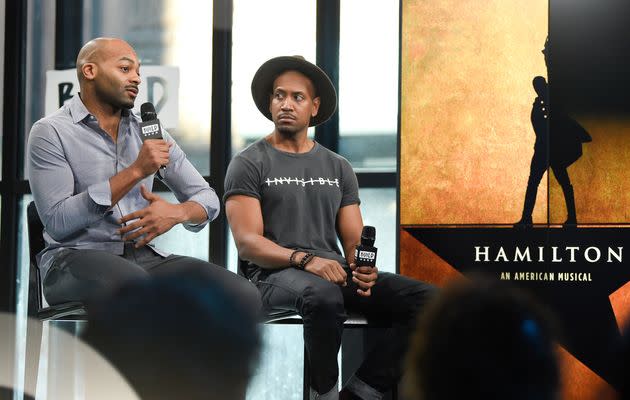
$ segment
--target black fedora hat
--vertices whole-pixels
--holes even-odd
[[[269,108],[270,98],[273,88],[273,83],[278,76],[285,71],[294,70],[303,74],[311,80],[315,88],[316,93],[315,96],[320,98],[320,103],[318,114],[311,119],[309,126],[316,126],[326,121],[332,116],[336,109],[337,105],[337,97],[335,88],[331,81],[324,71],[317,66],[307,61],[301,56],[279,56],[271,59],[262,64],[255,74],[251,86],[252,95],[255,103],[260,112],[271,121],[272,117]]]

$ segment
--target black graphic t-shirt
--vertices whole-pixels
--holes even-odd
[[[284,152],[276,149],[263,138],[249,146],[233,158],[226,172],[224,202],[232,195],[244,195],[254,197],[260,200],[264,226],[264,236],[281,246],[311,251],[318,256],[336,260],[345,265],[345,261],[337,244],[336,219],[339,208],[353,204],[360,204],[357,179],[351,166],[345,158],[316,143],[309,152],[298,154]]]

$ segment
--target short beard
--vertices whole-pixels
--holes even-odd
[[[130,100],[128,101],[122,100],[118,97],[116,95],[112,94],[105,90],[100,90],[100,88],[97,88],[97,96],[101,99],[106,103],[117,109],[126,109],[128,110],[133,108],[135,104],[135,100]]]
[[[298,130],[292,127],[280,126],[276,125],[276,131],[284,137],[287,138],[292,138],[296,136],[298,132]]]
[[[135,100],[131,100],[125,101],[127,100],[112,99],[113,104],[122,109],[126,109],[129,110],[133,108],[135,104]]]

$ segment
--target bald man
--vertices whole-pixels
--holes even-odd
[[[141,83],[140,62],[133,48],[123,40],[111,38],[97,38],[84,45],[77,57],[77,72],[81,92],[54,113],[36,122],[32,127],[28,143],[30,185],[35,203],[44,226],[45,249],[38,255],[38,262],[43,280],[44,294],[49,305],[69,301],[89,302],[131,279],[143,279],[155,274],[183,274],[192,271],[205,273],[235,294],[235,298],[254,303],[254,310],[260,303],[258,291],[252,284],[223,268],[198,259],[169,254],[154,247],[150,241],[179,224],[196,233],[219,214],[220,204],[214,191],[187,159],[182,150],[167,132],[163,132],[164,140],[155,139],[142,142],[139,132],[139,119],[131,113]],[[173,205],[151,191],[156,176],[172,190],[179,202]]]

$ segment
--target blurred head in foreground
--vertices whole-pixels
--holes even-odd
[[[216,284],[199,275],[171,276],[128,283],[107,299],[91,307],[89,320],[84,339],[107,358],[128,380],[143,400],[165,399],[245,399],[247,385],[258,356],[260,337],[254,315],[243,309]]]
[[[416,333],[412,337],[407,362],[409,373],[406,378],[407,389],[412,399],[433,400],[454,399],[553,400],[558,398],[559,384],[559,373],[550,320],[545,311],[526,294],[497,281],[476,279],[472,281],[459,281],[446,288],[420,319]]]

